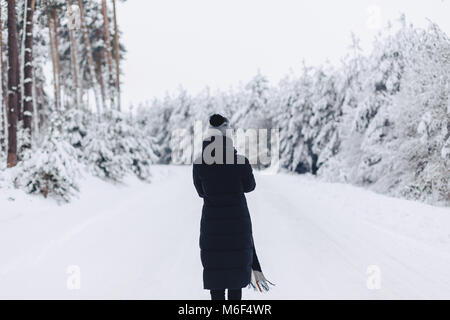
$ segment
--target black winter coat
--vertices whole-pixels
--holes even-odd
[[[193,167],[193,178],[195,187],[199,195],[204,200],[200,230],[200,239],[201,259],[203,267],[203,281],[205,289],[237,289],[245,287],[250,283],[252,264],[254,269],[260,269],[253,243],[251,220],[244,193],[255,190],[255,181],[249,161],[245,157],[239,159],[245,163],[238,162],[240,155],[234,150],[234,164],[206,164],[204,160],[199,165],[198,158]],[[232,145],[231,139],[221,136],[214,136],[212,140],[203,142],[203,149],[216,138],[220,138]]]

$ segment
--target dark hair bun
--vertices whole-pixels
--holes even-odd
[[[210,117],[209,121],[212,127],[218,127],[222,125],[223,123],[227,122],[227,119],[224,117],[218,114],[215,114]]]

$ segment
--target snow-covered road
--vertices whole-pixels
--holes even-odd
[[[83,182],[81,196],[70,204],[58,205],[52,201],[26,195],[16,190],[0,189],[0,298],[89,298],[186,299],[208,299],[210,294],[202,289],[202,273],[198,244],[199,223],[202,203],[192,187],[190,167],[154,166],[154,183],[146,184],[130,178],[124,185],[113,185],[90,177]],[[272,291],[264,295],[245,289],[242,296],[246,299],[375,298],[450,298],[450,210],[383,196],[353,186],[320,182],[311,177],[283,174],[265,176],[256,174],[257,189],[247,197],[253,222],[255,244],[266,276],[277,285]],[[75,284],[79,274],[80,289],[69,290],[67,285]]]

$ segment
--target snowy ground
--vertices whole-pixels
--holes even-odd
[[[0,298],[69,298],[206,299],[210,296],[202,288],[202,273],[198,245],[199,222],[202,203],[191,184],[191,167],[155,166],[153,184],[145,184],[130,178],[124,185],[113,185],[91,177],[82,183],[82,195],[70,204],[62,205],[14,190],[0,189]],[[310,177],[281,174],[272,176],[256,175],[257,190],[247,197],[253,221],[255,242],[265,274],[278,285],[264,296],[245,288],[243,295],[245,299],[375,298],[399,299],[408,298],[450,298],[450,210],[387,197],[347,185],[320,182]],[[77,265],[80,271],[80,290],[67,289],[68,266]],[[368,267],[374,265],[380,270],[381,289],[369,290],[366,279],[377,274],[366,274]]]

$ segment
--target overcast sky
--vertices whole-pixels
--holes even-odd
[[[174,92],[180,84],[194,94],[206,86],[225,89],[249,80],[259,70],[275,83],[291,70],[299,70],[302,59],[308,64],[318,65],[328,61],[336,64],[347,51],[352,30],[360,38],[363,48],[369,51],[374,35],[390,20],[395,20],[404,12],[408,20],[419,26],[427,26],[427,18],[435,22],[450,35],[450,0],[307,0],[129,0],[119,5],[118,18],[123,33],[122,40],[129,51],[123,64],[123,97],[125,105],[134,104],[157,97],[163,97],[167,91]]]

